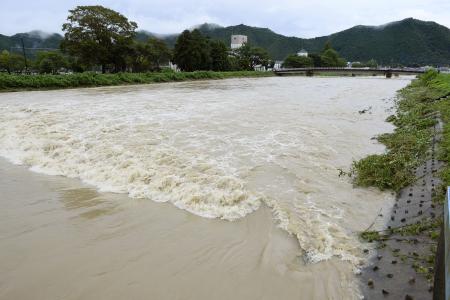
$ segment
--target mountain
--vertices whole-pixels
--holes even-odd
[[[203,33],[211,38],[221,40],[228,45],[232,34],[240,34],[247,35],[250,44],[267,49],[273,59],[282,60],[288,55],[296,52],[303,48],[310,52],[320,52],[327,41],[331,42],[332,46],[344,57],[350,61],[367,61],[373,58],[382,64],[390,64],[397,63],[405,65],[419,64],[450,65],[450,29],[434,22],[427,22],[411,18],[402,20],[379,26],[367,26],[359,25],[343,31],[326,36],[309,39],[290,37],[278,34],[267,28],[252,27],[243,24],[234,26],[223,27],[213,26],[206,24],[196,27]],[[176,34],[164,39],[172,47],[176,40]]]
[[[450,29],[434,22],[426,22],[410,18],[400,21],[391,23],[381,26],[356,26],[347,30],[333,34],[325,38],[325,40],[330,40],[333,46],[342,56],[354,61],[364,61],[373,58],[385,64],[389,64],[393,62],[407,65],[416,63],[421,64],[450,64]],[[324,37],[318,39],[324,40]]]
[[[222,27],[216,24],[203,24],[195,27],[210,38],[222,40],[228,45],[232,34],[240,34],[247,35],[250,44],[267,49],[274,59],[282,60],[289,54],[294,53],[303,48],[310,52],[319,52],[328,40],[332,45],[343,57],[350,61],[366,61],[373,58],[382,64],[388,64],[399,63],[405,65],[419,64],[444,65],[450,65],[450,29],[434,22],[427,22],[409,18],[399,21],[390,23],[380,26],[365,26],[361,25],[326,36],[308,39],[289,37],[276,33],[267,28],[252,27],[243,24],[234,26]],[[0,35],[0,50],[21,46],[20,38],[24,39],[25,47],[38,48],[58,48],[62,37],[59,33],[50,35],[35,31],[34,32],[18,34],[10,37]],[[173,48],[178,34],[162,35],[145,31],[139,31],[135,39],[143,41],[150,37],[155,37],[163,39]]]
[[[364,26],[360,25],[331,35],[308,39],[303,39],[295,37],[287,37],[276,33],[267,28],[259,28],[242,25],[211,29],[207,26],[202,26],[198,29],[212,38],[219,39],[229,44],[231,34],[243,34],[248,36],[249,43],[267,49],[274,59],[283,59],[289,54],[294,53],[303,48],[310,52],[319,52],[328,40],[332,45],[343,57],[350,61],[366,61],[372,58],[383,64],[399,63],[404,65],[413,64],[450,64],[450,29],[434,22],[427,22],[410,18],[401,21],[391,23],[380,26]]]
[[[5,49],[9,51],[20,52],[21,54],[22,48],[22,38],[24,43],[25,48],[30,48],[38,50],[37,48],[46,49],[58,49],[61,41],[63,37],[59,34],[50,34],[39,31],[33,31],[26,33],[19,33],[12,36],[6,36],[0,34],[0,51]],[[27,54],[33,57],[36,51],[27,50]]]

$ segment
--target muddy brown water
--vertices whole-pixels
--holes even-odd
[[[371,224],[379,211],[392,204],[392,196],[375,190],[353,188],[348,179],[338,177],[338,168],[348,169],[352,161],[370,153],[383,152],[383,147],[371,139],[376,134],[392,130],[391,125],[385,123],[396,91],[409,83],[410,78],[387,79],[375,78],[289,78],[240,79],[57,91],[9,93],[0,94],[0,175],[1,206],[0,221],[0,299],[351,299],[359,296],[354,274],[367,259],[356,233]],[[357,112],[369,108],[365,115]]]

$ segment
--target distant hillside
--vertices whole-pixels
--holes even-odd
[[[267,28],[261,28],[242,25],[224,27],[214,24],[204,24],[196,27],[203,33],[212,38],[222,40],[229,46],[231,34],[243,34],[248,36],[250,44],[266,48],[274,59],[282,60],[289,54],[294,53],[303,48],[311,52],[319,52],[327,41],[331,41],[334,48],[349,61],[366,61],[372,58],[383,64],[391,64],[398,63],[406,65],[417,64],[450,65],[450,29],[434,22],[427,22],[410,18],[380,26],[364,26],[360,25],[331,35],[308,39],[293,37],[287,37],[276,33]],[[9,37],[0,35],[0,50],[20,46],[20,37],[24,38],[25,47],[42,48],[58,48],[62,36],[57,34],[47,35],[37,31],[28,33],[19,34]],[[172,48],[175,43],[178,34],[166,35],[161,35],[144,31],[139,31],[136,38],[142,41],[152,36],[164,39]]]
[[[330,41],[336,50],[349,61],[366,61],[372,58],[383,64],[400,63],[405,65],[417,63],[422,64],[450,64],[450,29],[434,22],[426,22],[410,18],[400,21],[391,23],[381,26],[357,26],[331,35],[309,39],[304,39],[293,37],[287,37],[276,33],[266,28],[259,28],[242,25],[210,29],[207,25],[199,28],[203,33],[213,38],[219,39],[229,44],[231,34],[242,34],[247,35],[250,43],[267,49],[274,59],[283,59],[289,54],[304,48],[310,52],[317,52],[321,50],[326,42]]]
[[[327,37],[318,39],[326,40],[330,40],[332,44],[341,55],[352,61],[374,59],[385,64],[393,63],[410,64],[416,63],[423,64],[450,64],[450,29],[434,22],[426,22],[410,18],[397,22],[395,22],[382,26],[373,27],[369,26],[357,26],[341,32],[333,34]]]
[[[25,48],[41,48],[58,49],[61,41],[63,37],[58,34],[48,34],[38,31],[33,31],[28,33],[19,33],[12,36],[6,36],[0,34],[0,51],[5,49],[9,51],[19,52],[21,53],[22,49],[17,49],[22,47],[21,39],[23,39]],[[36,51],[28,50],[29,53],[32,57]]]

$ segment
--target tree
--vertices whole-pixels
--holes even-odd
[[[377,68],[378,66],[378,64],[376,60],[372,59],[370,59],[366,64],[367,67],[372,68]]]
[[[235,71],[239,71],[243,69],[242,68],[240,62],[240,61],[237,56],[229,56],[228,58],[229,66],[229,70]]]
[[[315,67],[321,67],[322,65],[321,56],[319,54],[313,53],[309,53],[308,55],[308,59],[309,58],[312,60],[314,68]]]
[[[171,52],[164,41],[159,39],[154,38],[150,38],[147,42],[146,46],[149,48],[149,52],[150,54],[149,58],[152,65],[152,69],[155,70],[160,71],[160,67],[162,63],[167,63],[170,61],[171,57]]]
[[[322,52],[323,53],[328,50],[333,49],[331,45],[331,42],[329,41],[328,40],[325,44],[323,49]]]
[[[171,53],[164,41],[154,38],[149,38],[145,43],[141,42],[135,41],[132,48],[132,52],[129,57],[128,61],[132,68],[133,72],[154,71],[159,71],[161,64],[170,61]]]
[[[199,30],[193,30],[191,33],[189,30],[185,30],[177,39],[174,50],[174,61],[181,70],[190,72],[197,70],[211,70],[211,64],[210,49],[208,41],[200,32]]]
[[[191,52],[190,46],[191,42],[191,34],[189,30],[184,30],[179,36],[176,41],[174,49],[174,61],[181,70],[186,71],[193,71],[194,68],[192,64],[190,56]]]
[[[310,67],[314,66],[314,62],[312,58],[303,56],[298,56],[294,54],[293,55],[289,55],[284,61],[283,63],[283,67],[292,68],[301,68]]]
[[[213,71],[225,71],[230,69],[230,64],[228,56],[228,49],[225,44],[221,41],[217,40],[214,40],[210,41],[210,51],[211,63],[211,67]]]
[[[36,67],[40,73],[47,73],[56,74],[60,69],[68,67],[68,62],[66,58],[59,52],[53,51],[48,51],[44,52],[39,52],[36,59],[35,64]]]
[[[132,50],[127,58],[127,63],[131,68],[132,72],[144,72],[150,70],[151,68],[148,56],[149,56],[148,49],[145,44],[145,43],[137,41],[135,41],[132,46]]]
[[[237,58],[239,62],[240,68],[244,70],[254,70],[254,66],[261,65],[267,67],[271,64],[270,56],[266,50],[262,48],[258,47],[252,47],[248,44],[244,44],[244,45],[237,49],[234,54]]]
[[[264,49],[260,47],[253,47],[251,50],[251,58],[252,68],[253,68],[258,65],[261,65],[265,67],[269,67],[271,63],[270,57],[267,51]]]
[[[5,50],[0,53],[0,69],[4,69],[6,71],[10,74],[13,72],[19,72],[23,71],[25,67],[25,63],[24,58],[20,55],[8,52],[9,51]]]
[[[333,49],[330,42],[328,41],[325,45],[320,57],[321,61],[321,65],[325,67],[343,67],[347,65],[346,61],[342,58],[339,55],[337,51]]]
[[[82,64],[89,66],[101,65],[103,74],[106,70],[106,66],[110,64],[114,66],[114,71],[118,71],[123,70],[126,56],[130,50],[130,46],[136,33],[137,24],[128,20],[125,16],[113,10],[100,6],[78,6],[74,9],[69,11],[70,13],[67,19],[68,22],[63,24],[62,29],[65,33],[61,46],[63,50],[71,55],[78,57]]]

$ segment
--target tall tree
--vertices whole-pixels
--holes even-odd
[[[191,62],[190,54],[191,34],[189,30],[184,30],[179,36],[176,41],[174,49],[174,61],[181,70],[186,71],[193,71],[193,66]]]
[[[225,71],[230,69],[230,66],[228,50],[227,46],[221,41],[217,40],[210,40],[210,45],[211,67],[213,71]]]
[[[194,61],[195,69],[198,70],[211,70],[211,64],[210,49],[209,40],[204,36],[201,33],[197,28],[191,32],[191,54]]]
[[[169,62],[171,58],[171,52],[166,43],[162,40],[154,38],[151,38],[147,41],[146,46],[149,50],[149,58],[152,65],[152,69],[157,71],[161,70],[160,69],[161,64]]]
[[[331,48],[326,50],[321,54],[321,61],[323,66],[328,67],[342,67],[346,66],[346,61],[342,58],[339,55],[334,49]]]
[[[135,41],[132,48],[132,52],[129,56],[128,61],[132,68],[133,72],[154,71],[160,70],[160,65],[169,61],[171,57],[171,52],[168,48],[164,41],[154,38],[149,38],[145,43],[141,42]]]
[[[110,64],[114,66],[114,71],[122,70],[124,67],[125,58],[129,50],[136,32],[137,24],[129,21],[125,16],[113,10],[98,5],[96,6],[78,6],[74,9],[69,11],[68,22],[63,24],[62,28],[65,33],[63,41],[61,45],[62,49],[72,55],[78,57],[83,64],[90,66],[101,65],[103,73],[106,71],[106,66]]]
[[[193,30],[191,33],[189,30],[185,30],[177,39],[174,50],[174,61],[180,69],[184,71],[207,70],[211,69],[211,63],[210,50],[208,40],[197,30]]]

